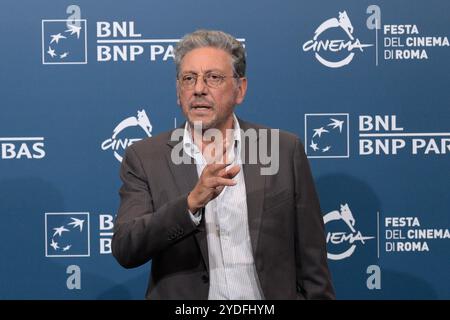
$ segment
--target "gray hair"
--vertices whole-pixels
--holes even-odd
[[[245,50],[242,44],[232,36],[222,31],[206,30],[197,30],[195,32],[185,35],[176,46],[175,51],[175,62],[177,75],[179,74],[181,62],[185,55],[192,50],[204,47],[211,47],[221,49],[230,54],[232,58],[232,66],[236,75],[240,77],[245,77],[246,61]]]

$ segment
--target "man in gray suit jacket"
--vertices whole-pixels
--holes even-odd
[[[300,141],[295,135],[242,121],[234,115],[234,107],[243,101],[247,87],[245,53],[243,46],[231,36],[219,31],[200,30],[183,37],[174,52],[177,71],[177,98],[187,120],[182,128],[140,141],[127,148],[121,167],[122,186],[120,190],[121,202],[115,225],[112,247],[113,254],[123,267],[133,268],[152,260],[150,279],[146,297],[152,299],[334,299],[334,293],[327,264],[323,221],[309,166]],[[267,161],[255,160],[255,146],[271,151],[270,158],[276,157],[276,166],[264,171]]]

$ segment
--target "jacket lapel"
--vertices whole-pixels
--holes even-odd
[[[246,190],[248,218],[248,222],[251,241],[254,258],[256,258],[257,247],[262,218],[264,196],[265,180],[265,176],[261,174],[261,165],[259,159],[256,164],[249,164],[249,157],[250,145],[258,143],[258,136],[254,137],[249,138],[246,142],[242,138],[242,147],[245,148],[245,154],[247,159],[242,159],[243,164],[243,168]],[[238,119],[242,130],[245,131],[249,129],[257,130],[251,127],[245,122],[239,119]]]
[[[194,187],[198,180],[197,168],[192,159],[188,155],[183,152],[184,164],[176,164],[172,161],[171,156],[172,149],[179,143],[182,143],[182,136],[180,141],[176,141],[168,140],[168,144],[170,147],[169,151],[166,155],[167,160],[169,167],[179,191],[179,194],[186,194],[190,192]],[[197,229],[199,231],[195,233],[195,238],[199,246],[205,265],[206,269],[209,270],[208,254],[206,234],[204,222],[204,219],[202,219],[200,224]]]

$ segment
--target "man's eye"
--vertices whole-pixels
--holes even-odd
[[[188,75],[183,77],[183,81],[192,81],[194,78],[194,76]]]

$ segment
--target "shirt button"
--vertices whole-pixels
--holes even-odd
[[[204,283],[208,283],[209,281],[209,276],[207,275],[202,275],[201,278]]]

